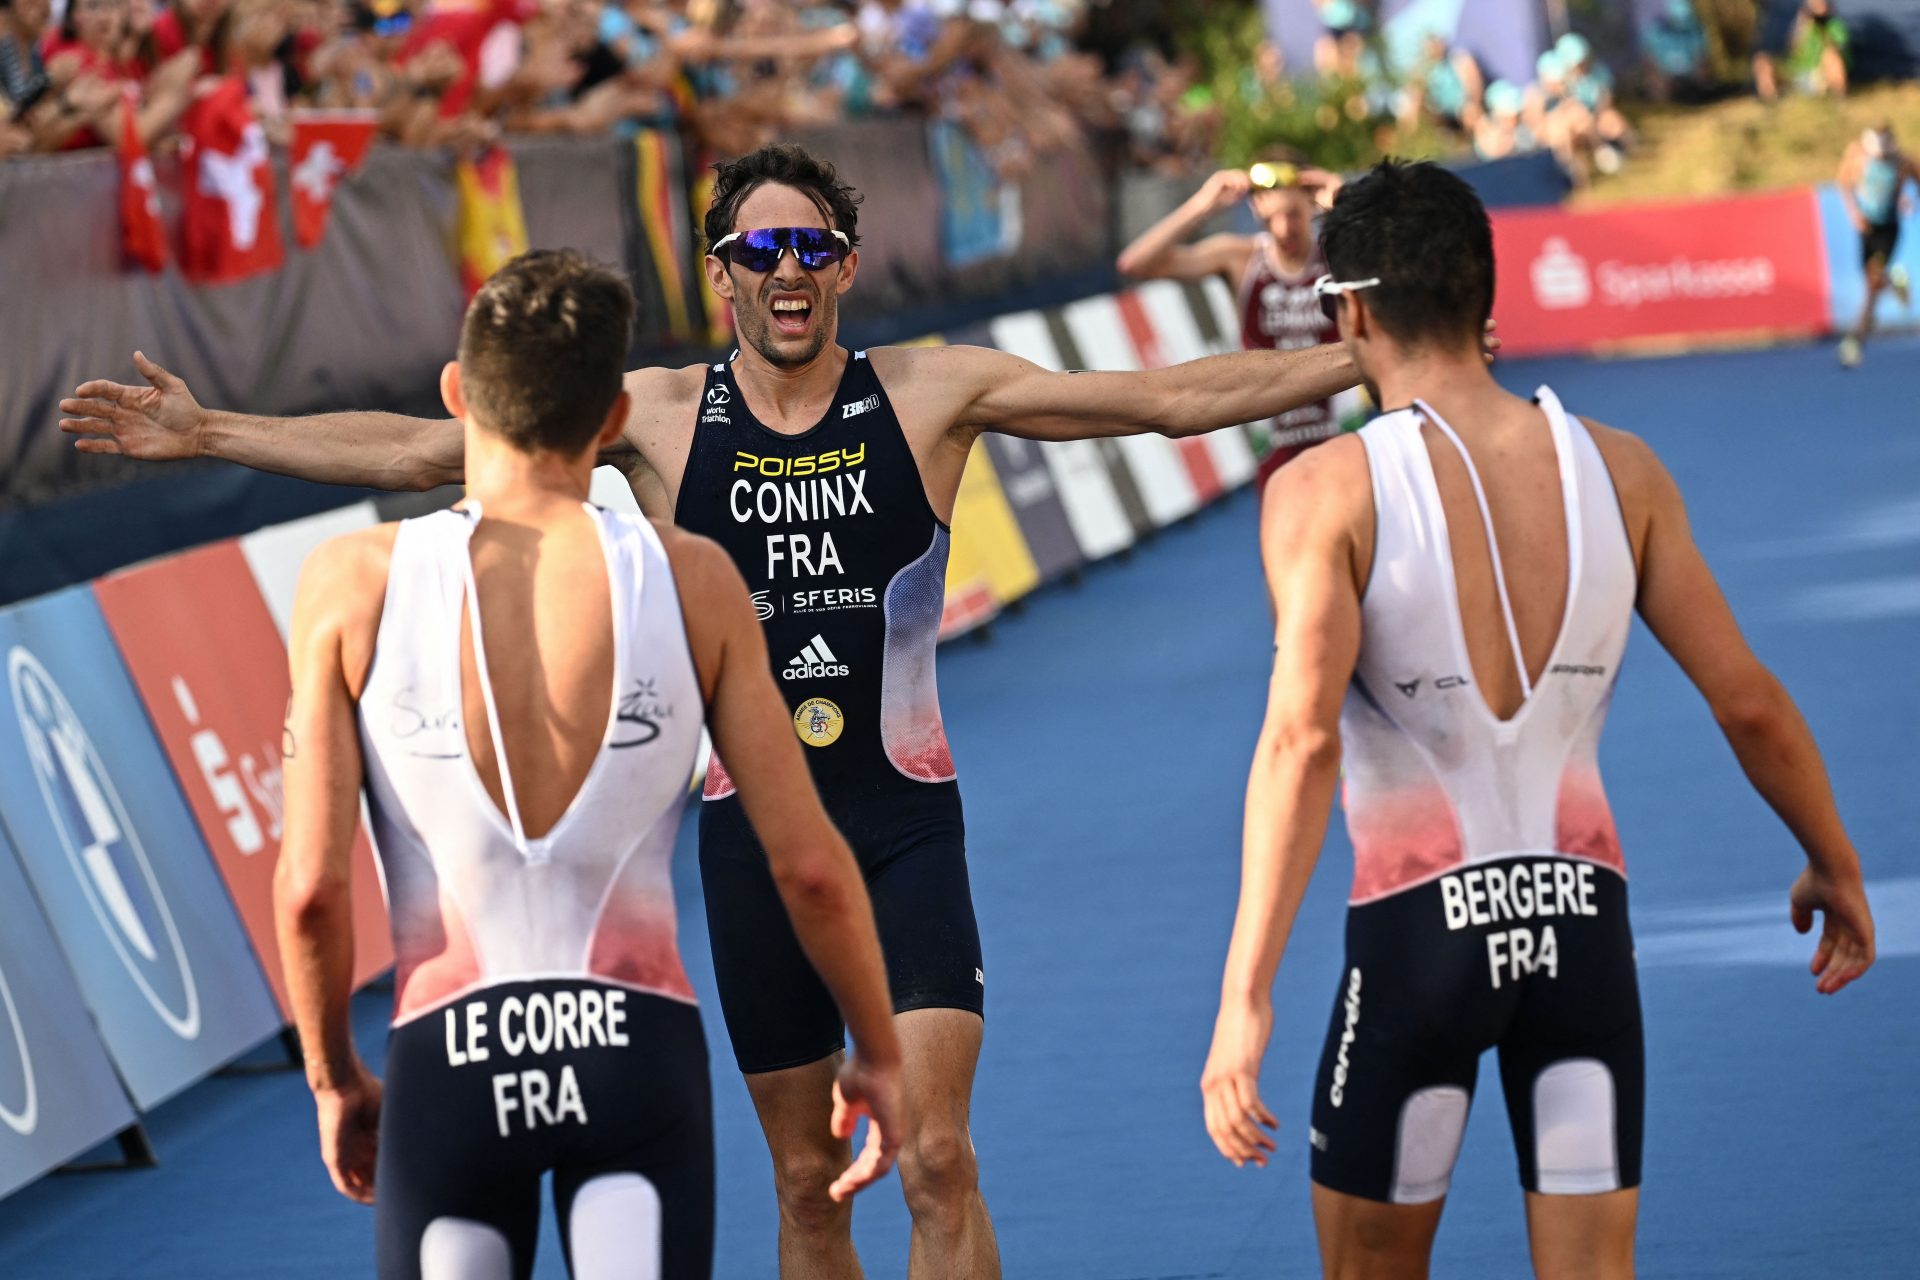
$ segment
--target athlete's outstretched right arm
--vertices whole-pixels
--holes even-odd
[[[707,705],[707,726],[768,858],[774,879],[802,947],[839,1006],[856,1049],[840,1070],[832,1123],[835,1136],[851,1137],[859,1112],[870,1118],[866,1148],[829,1190],[834,1199],[843,1200],[890,1170],[905,1137],[904,1098],[891,999],[868,895],[854,856],[821,805],[784,701],[775,684],[762,630],[742,576],[719,545],[677,530],[663,528]]]
[[[1786,689],[1752,652],[1691,533],[1684,503],[1670,474],[1645,444],[1623,433],[1603,430],[1608,460],[1621,475],[1630,523],[1641,526],[1639,613],[1704,697],[1752,785],[1787,825],[1804,850],[1809,864],[1790,891],[1793,927],[1807,933],[1817,912],[1825,913],[1824,929],[1810,966],[1822,994],[1832,994],[1863,974],[1875,959],[1874,926],[1864,888],[1859,859],[1839,816],[1822,756],[1806,723]]]
[[[459,421],[414,418],[382,412],[345,412],[294,418],[274,418],[208,410],[199,405],[184,381],[136,351],[135,365],[150,385],[141,388],[100,379],[81,384],[61,405],[61,430],[76,435],[79,451],[154,460],[217,457],[257,469],[314,481],[391,490],[423,490],[461,479],[465,438]]]
[[[1321,849],[1340,766],[1339,713],[1360,648],[1360,592],[1354,536],[1355,495],[1370,492],[1358,441],[1325,445],[1277,472],[1262,510],[1262,548],[1275,614],[1275,653],[1265,720],[1257,743],[1246,796],[1240,897],[1223,978],[1218,1017],[1201,1085],[1207,1129],[1221,1153],[1237,1165],[1265,1165],[1277,1121],[1259,1098],[1258,1077],[1272,1028],[1271,988],[1290,930]]]

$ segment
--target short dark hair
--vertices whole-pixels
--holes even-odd
[[[741,204],[759,186],[771,183],[798,189],[809,197],[827,219],[830,227],[845,234],[851,247],[858,247],[857,212],[863,196],[841,180],[833,165],[812,155],[803,147],[790,143],[773,143],[733,161],[719,163],[715,167],[718,175],[703,227],[708,248],[732,232]]]
[[[1430,162],[1406,163],[1388,159],[1343,189],[1321,225],[1321,248],[1331,273],[1340,281],[1377,278],[1382,282],[1364,294],[1369,310],[1386,333],[1404,344],[1477,342],[1491,313],[1496,282],[1490,222],[1480,199],[1462,178]]]
[[[572,250],[538,250],[515,257],[482,286],[468,307],[462,327],[458,356],[464,397],[479,423],[520,450],[577,453],[591,442],[622,390],[635,303],[624,276]]]

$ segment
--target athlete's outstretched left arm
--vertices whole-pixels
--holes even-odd
[[[364,533],[322,545],[310,558],[299,583],[289,644],[293,691],[282,741],[286,809],[281,851],[274,878],[276,925],[287,987],[318,1112],[322,1158],[338,1190],[360,1203],[372,1204],[381,1087],[355,1054],[349,1017],[353,963],[351,864],[363,765],[346,665],[353,632],[375,586],[367,581]]]
[[[1149,371],[1058,373],[1013,354],[977,347],[932,348],[916,353],[915,393],[931,395],[953,407],[952,419],[962,428],[998,431],[1027,438],[1058,440],[1151,433],[1180,438],[1265,419],[1323,399],[1357,384],[1357,375],[1341,344],[1327,344],[1296,351],[1252,351],[1213,356]]]
[[[1275,1142],[1261,1127],[1276,1128],[1278,1123],[1258,1097],[1258,1076],[1272,1027],[1271,986],[1297,911],[1319,855],[1340,766],[1339,712],[1360,649],[1360,566],[1356,566],[1355,495],[1369,492],[1359,443],[1342,441],[1312,451],[1278,472],[1262,513],[1262,548],[1275,614],[1275,655],[1266,714],[1250,773],[1245,807],[1242,882],[1212,1045],[1201,1082],[1208,1132],[1223,1155],[1237,1165],[1264,1163]]]

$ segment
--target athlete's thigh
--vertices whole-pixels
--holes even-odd
[[[828,1056],[801,1066],[746,1075],[745,1079],[780,1180],[817,1184],[820,1191],[851,1162],[851,1141],[834,1137],[830,1131],[833,1085],[844,1054],[837,1050]]]
[[[394,1029],[388,1044],[376,1185],[375,1236],[380,1280],[523,1280],[531,1275],[540,1208],[540,1175],[544,1162],[537,1138],[522,1131],[500,1135],[489,1073],[471,1064],[450,1065],[442,1033],[444,1016],[437,1012]]]
[[[721,1008],[740,1071],[750,1074],[778,1072],[823,1060],[844,1046],[843,1026],[835,1003],[801,948],[761,847],[748,831],[741,831],[731,817],[710,812],[721,802],[710,802],[702,812],[700,862],[710,941]]]
[[[1531,1253],[1537,1280],[1629,1280],[1634,1274],[1634,1236],[1637,1222],[1638,1188],[1630,1188],[1607,1193],[1581,1196],[1526,1194],[1526,1204]]]
[[[1315,1184],[1349,1196],[1401,1206],[1440,1200],[1447,1194],[1475,1089],[1480,1055],[1495,1042],[1511,1011],[1514,992],[1490,984],[1485,942],[1478,927],[1455,926],[1447,911],[1448,893],[1437,881],[1349,908],[1345,961],[1339,977],[1312,1101],[1310,1171]]]
[[[1312,1189],[1316,1229],[1325,1280],[1426,1280],[1432,1246],[1445,1202],[1443,1198],[1416,1204],[1392,1204],[1342,1193],[1317,1183]]]
[[[583,1124],[568,1131],[554,1168],[553,1200],[571,1275],[582,1280],[709,1280],[714,1228],[714,1169],[711,1094],[704,1037],[696,1009],[662,998],[635,995],[628,1003],[626,1052],[581,1062],[581,1090],[596,1101]]]
[[[1553,964],[1540,963],[1520,981],[1521,1000],[1499,1044],[1500,1067],[1522,1185],[1527,1192],[1555,1196],[1593,1196],[1639,1185],[1643,1134],[1645,1070],[1642,1022],[1624,881],[1614,873],[1579,867],[1585,873],[1581,907],[1535,925],[1541,954],[1551,929]]]
[[[965,1134],[970,1123],[970,1099],[983,1038],[984,1021],[976,1014],[953,1008],[922,1008],[897,1014],[894,1021],[902,1047],[902,1074],[912,1126],[918,1131],[930,1125],[948,1133]]]
[[[978,1020],[984,1015],[984,967],[960,824],[943,816],[902,834],[893,847],[868,864],[867,883],[896,1013],[929,1009],[963,1010]]]

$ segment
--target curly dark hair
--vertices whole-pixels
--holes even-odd
[[[833,165],[810,154],[805,148],[793,143],[773,143],[733,161],[721,162],[715,166],[718,176],[703,228],[708,248],[732,232],[740,206],[751,192],[767,182],[790,187],[807,194],[832,226],[846,235],[851,247],[858,247],[857,212],[863,196],[841,180]]]

